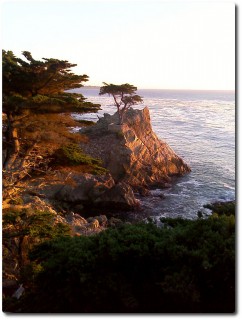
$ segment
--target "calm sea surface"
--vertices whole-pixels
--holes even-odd
[[[134,107],[139,109],[148,105],[150,112],[153,130],[161,140],[165,140],[172,148],[180,156],[191,166],[192,172],[183,177],[177,179],[171,188],[163,190],[154,190],[151,197],[142,199],[142,207],[152,216],[157,218],[161,216],[195,218],[197,217],[197,211],[202,209],[204,204],[216,201],[235,200],[235,97],[234,92],[226,91],[202,91],[170,90],[154,90],[146,89],[136,92],[143,97],[144,103]],[[102,110],[98,113],[99,117],[104,113],[112,113],[116,111],[111,97],[98,95],[99,90],[82,88],[75,91],[83,94],[89,101],[101,104]],[[98,121],[97,114],[85,114],[80,118]],[[155,196],[161,192],[165,195],[165,199]]]

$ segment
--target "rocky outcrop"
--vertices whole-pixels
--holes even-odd
[[[139,202],[135,197],[133,191],[138,191],[141,196],[148,196],[150,187],[165,187],[170,186],[172,176],[177,175],[183,175],[191,170],[188,166],[165,142],[158,139],[151,126],[149,111],[147,107],[142,110],[129,109],[124,116],[124,120],[122,125],[118,125],[118,114],[111,115],[105,114],[95,125],[85,130],[89,138],[88,143],[80,145],[84,152],[96,158],[101,158],[105,167],[109,170],[110,174],[100,175],[95,175],[69,170],[59,171],[52,177],[38,177],[29,184],[35,194],[51,201],[57,201],[64,210],[71,211],[88,216],[85,212],[91,212],[97,214],[98,210],[119,211],[128,211],[133,210],[139,207]]]
[[[28,203],[22,205],[23,210],[30,210],[33,212],[38,211],[51,213],[53,216],[53,223],[57,224],[61,223],[70,227],[71,235],[77,235],[75,236],[86,235],[91,235],[96,234],[104,230],[108,227],[112,226],[117,226],[124,223],[122,220],[113,217],[107,218],[107,216],[102,214],[95,216],[90,216],[87,218],[82,217],[81,215],[76,213],[72,211],[59,213],[48,198],[42,199],[37,196],[28,197]],[[15,290],[17,289],[17,285],[16,281],[7,281],[5,286],[7,287],[13,285]],[[8,277],[6,274],[6,280]]]
[[[153,132],[150,119],[149,109],[146,107],[142,110],[129,109],[124,116],[124,120],[122,125],[118,125],[118,117],[117,113],[112,116],[107,114],[100,118],[96,125],[86,130],[90,138],[88,145],[82,145],[84,151],[102,159],[105,166],[110,172],[116,182],[124,182],[131,186],[136,188],[143,187],[157,186],[164,187],[170,182],[172,176],[184,174],[190,172],[190,168],[171,148],[167,143],[158,139],[157,135]]]
[[[69,181],[72,177],[72,183],[64,184],[55,195],[55,199],[70,203],[73,205],[82,205],[87,208],[94,208],[113,210],[132,210],[138,206],[139,204],[138,200],[135,199],[133,191],[130,186],[124,183],[117,183],[116,185],[110,174],[102,176],[93,175],[89,174],[80,174],[80,176],[76,173],[69,177]]]

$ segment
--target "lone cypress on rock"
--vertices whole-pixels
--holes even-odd
[[[142,110],[128,108],[124,114],[122,125],[117,125],[118,117],[118,112],[113,115],[105,114],[103,118],[100,118],[96,125],[86,129],[84,132],[90,137],[88,145],[82,145],[82,148],[93,156],[99,156],[102,160],[104,165],[110,172],[116,182],[120,181],[128,183],[131,187],[149,187],[156,186],[165,187],[167,183],[171,183],[171,177],[182,175],[191,171],[190,167],[177,155],[167,143],[158,139],[157,135],[153,132],[150,119],[149,109],[146,107]]]

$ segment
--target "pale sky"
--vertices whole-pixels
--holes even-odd
[[[155,1],[151,0],[135,1],[91,1],[71,1],[60,1],[56,0],[40,1],[14,1],[8,0],[1,3],[1,43],[3,49],[13,51],[15,55],[20,56],[22,51],[30,51],[35,59],[52,58],[67,60],[78,65],[73,71],[77,74],[87,74],[90,80],[85,85],[100,85],[104,82],[119,84],[127,82],[141,88],[178,89],[200,89],[235,90],[235,6],[232,2],[206,1]]]

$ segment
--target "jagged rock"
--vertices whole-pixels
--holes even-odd
[[[112,187],[112,188],[108,190],[108,192],[103,193],[100,197],[95,200],[95,203],[100,206],[114,209],[127,210],[131,210],[138,207],[139,206],[139,202],[135,197],[132,189],[128,184],[120,182]]]
[[[142,197],[146,197],[151,195],[151,194],[150,190],[144,187],[140,187],[138,188],[137,189],[137,190]]]
[[[105,114],[94,127],[89,128],[90,138],[88,145],[82,146],[85,151],[93,156],[97,156],[101,157],[105,166],[110,172],[116,183],[122,181],[133,187],[137,188],[141,186],[146,187],[155,186],[166,187],[170,184],[172,176],[184,174],[190,172],[190,168],[169,146],[166,142],[159,140],[155,133],[153,132],[150,120],[149,110],[146,106],[143,110],[128,109],[124,116],[124,120],[122,125],[118,125],[118,117],[116,112],[113,116]]]
[[[90,228],[97,229],[99,226],[99,221],[97,219],[93,219],[90,223],[89,226]]]
[[[111,217],[108,222],[108,226],[111,227],[115,227],[119,226],[123,224],[123,221],[120,219],[113,217]]]
[[[65,220],[69,223],[72,224],[81,225],[86,224],[88,223],[86,219],[85,219],[81,216],[78,214],[76,214],[72,212],[70,213],[65,216]]]
[[[85,235],[90,235],[98,233],[104,230],[107,226],[107,217],[103,215],[92,217],[85,219],[81,216],[80,215],[73,212],[72,212],[62,217],[58,215],[56,218],[56,222],[59,223],[63,223],[69,225],[71,230],[71,234],[76,236]]]
[[[80,204],[88,201],[91,202],[103,193],[111,188],[115,183],[111,176],[112,175],[99,176],[88,174],[78,174],[74,173],[72,177],[76,184],[64,184],[60,190],[56,193],[55,197],[59,200],[74,203]]]
[[[87,220],[83,218],[83,217],[78,214],[74,214],[73,217],[74,219],[78,220],[79,223],[83,224],[87,223]]]
[[[135,198],[134,194],[130,186],[124,183],[120,183],[116,184],[110,174],[103,176],[99,176],[88,174],[84,174],[77,176],[77,173],[73,177],[75,184],[69,184],[63,185],[61,189],[56,193],[56,199],[59,200],[74,204],[81,204],[85,206],[92,207],[110,209],[118,209],[131,210],[138,206],[139,202]]]
[[[101,226],[106,227],[108,222],[108,220],[106,216],[107,215],[101,215],[99,216],[95,216],[94,218],[98,220],[100,225]]]
[[[95,220],[97,220],[98,221],[100,226],[106,227],[108,222],[108,220],[106,216],[107,215],[101,215],[99,216],[91,217],[87,218],[87,220],[90,224],[91,223]]]

